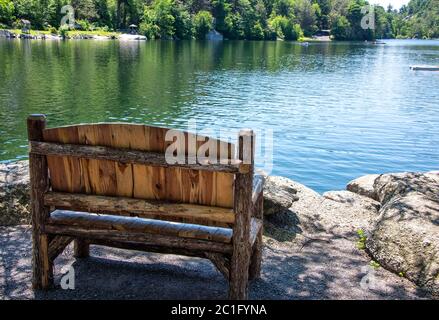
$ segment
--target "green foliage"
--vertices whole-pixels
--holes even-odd
[[[59,28],[62,17],[61,7],[70,3],[75,9],[75,17],[85,30],[106,30],[127,29],[130,24],[139,24],[139,30],[149,38],[178,39],[203,38],[208,27],[208,13],[211,18],[211,27],[222,33],[226,38],[235,39],[274,40],[278,37],[289,40],[299,39],[302,35],[310,37],[319,29],[330,29],[334,40],[370,40],[376,38],[439,38],[439,0],[412,0],[398,11],[390,7],[386,9],[380,6],[375,6],[375,29],[361,29],[361,22],[364,16],[361,9],[371,1],[361,0],[0,0],[0,24],[10,27],[20,25],[16,21],[22,19],[31,21],[32,29],[46,30],[51,26]]]
[[[7,25],[11,25],[14,19],[14,10],[15,8],[13,2],[9,0],[0,0],[0,23],[3,23]]]
[[[193,34],[193,25],[192,18],[188,11],[183,7],[182,6],[178,6],[178,7],[174,9],[174,14],[175,20],[174,24],[175,28],[175,37],[178,39],[191,39]],[[211,22],[212,20],[213,19],[211,15]]]
[[[69,30],[70,29],[66,26],[61,26],[58,31],[59,35],[64,38],[66,38]]]
[[[213,17],[211,13],[207,11],[199,11],[194,17],[194,21],[193,23],[195,31],[195,35],[197,39],[205,39],[206,34],[212,29],[213,25],[212,20],[213,22]]]
[[[316,3],[312,4],[309,0],[296,0],[294,3],[294,10],[297,20],[304,32],[304,35],[308,37],[312,36],[318,29],[317,24],[317,13],[321,12],[319,5]]]
[[[374,269],[378,269],[380,266],[381,265],[377,262],[373,260],[370,262],[370,266],[374,268]]]
[[[359,240],[358,238],[357,244],[357,248],[361,250],[364,250],[366,247],[367,236],[366,235],[364,231],[365,230],[360,229],[356,231],[358,232],[357,233]]]
[[[350,31],[351,27],[350,23],[346,17],[342,16],[338,16],[335,20],[331,30],[331,34],[335,40],[348,40],[350,37]]]
[[[48,28],[48,31],[51,33],[49,34],[53,34],[55,35],[59,32],[58,31],[55,27],[51,26]]]
[[[174,26],[175,18],[173,15],[173,10],[174,0],[154,0],[151,10],[154,12],[152,14],[154,23],[158,28],[159,31],[158,34],[160,38],[172,39],[175,33],[175,28]]]

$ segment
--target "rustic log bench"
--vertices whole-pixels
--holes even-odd
[[[248,281],[260,275],[262,248],[263,196],[263,179],[254,175],[254,133],[250,130],[241,130],[238,137],[237,157],[235,157],[235,146],[230,143],[181,131],[185,142],[184,160],[173,164],[166,160],[165,151],[174,141],[166,141],[166,134],[169,129],[135,124],[113,123],[81,124],[47,129],[45,115],[31,115],[28,119],[28,135],[30,147],[29,161],[31,185],[31,205],[33,229],[33,287],[37,289],[49,289],[53,284],[53,261],[70,242],[74,241],[74,257],[88,257],[90,244],[153,252],[187,255],[209,259],[229,282],[229,299],[246,299],[248,290]],[[196,155],[206,140],[224,152],[218,152],[217,161],[200,161]],[[188,141],[196,141],[195,148],[189,146]]]

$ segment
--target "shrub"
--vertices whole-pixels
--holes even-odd
[[[256,40],[263,40],[265,36],[263,27],[259,21],[257,21],[253,26],[250,31],[250,38]]]
[[[212,29],[213,25],[213,18],[210,12],[206,11],[200,11],[194,16],[193,25],[194,25],[195,35],[197,39],[205,39],[206,34]]]
[[[75,22],[77,26],[77,30],[78,29],[86,31],[91,31],[92,29],[92,25],[86,20],[76,20]]]
[[[179,39],[191,39],[193,34],[193,25],[192,21],[191,16],[188,11],[184,10],[184,8],[180,6],[176,6],[174,10],[175,24],[174,22],[175,28],[175,36]]]
[[[282,38],[286,40],[297,40],[303,37],[303,32],[299,24],[294,24],[293,20],[292,18],[288,18],[284,16],[276,16],[269,20],[269,25],[271,29],[275,32],[276,36]]]
[[[331,34],[335,40],[348,40],[350,37],[350,32],[351,26],[349,22],[346,17],[342,16],[338,16],[340,17],[337,17],[333,25],[331,30]]]
[[[52,34],[57,34],[58,32],[56,28],[52,26],[49,26],[48,31]]]
[[[58,32],[61,37],[66,38],[68,34],[69,28],[67,25],[64,25],[59,28]]]
[[[358,229],[360,230],[357,230],[358,239],[357,244],[358,249],[363,250],[366,248],[366,244],[367,238],[366,234],[363,229]]]
[[[14,5],[12,1],[8,0],[0,0],[0,23],[5,23],[3,24],[10,25],[13,21],[14,17]]]

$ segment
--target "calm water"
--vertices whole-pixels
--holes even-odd
[[[245,127],[274,130],[274,164],[272,173],[292,178],[321,192],[332,189],[342,189],[349,180],[364,174],[394,171],[439,169],[439,72],[409,72],[409,64],[439,64],[439,41],[387,41],[386,45],[368,45],[361,43],[316,43],[306,47],[286,42],[225,42],[221,43],[149,41],[145,43],[130,43],[87,41],[56,42],[7,40],[0,38],[0,161],[25,158],[27,150],[25,119],[29,113],[47,113],[50,126],[73,123],[104,121],[126,121],[185,128],[189,119],[194,119],[203,127],[234,129]]]

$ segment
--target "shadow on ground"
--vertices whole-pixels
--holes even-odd
[[[72,247],[68,247],[55,261],[55,288],[50,291],[33,291],[30,284],[31,274],[31,234],[29,226],[0,227],[0,299],[223,299],[227,298],[227,282],[208,260],[178,256],[146,253],[93,246],[90,259],[72,259]],[[427,297],[410,282],[381,268],[376,270],[368,266],[370,261],[367,256],[355,248],[355,242],[340,238],[305,238],[299,232],[290,236],[289,242],[283,238],[279,241],[274,238],[265,237],[264,255],[262,277],[250,284],[250,298],[255,299],[410,299]],[[67,272],[71,265],[75,269],[75,290],[63,290],[60,286],[61,277]],[[366,275],[370,281],[362,286]]]

